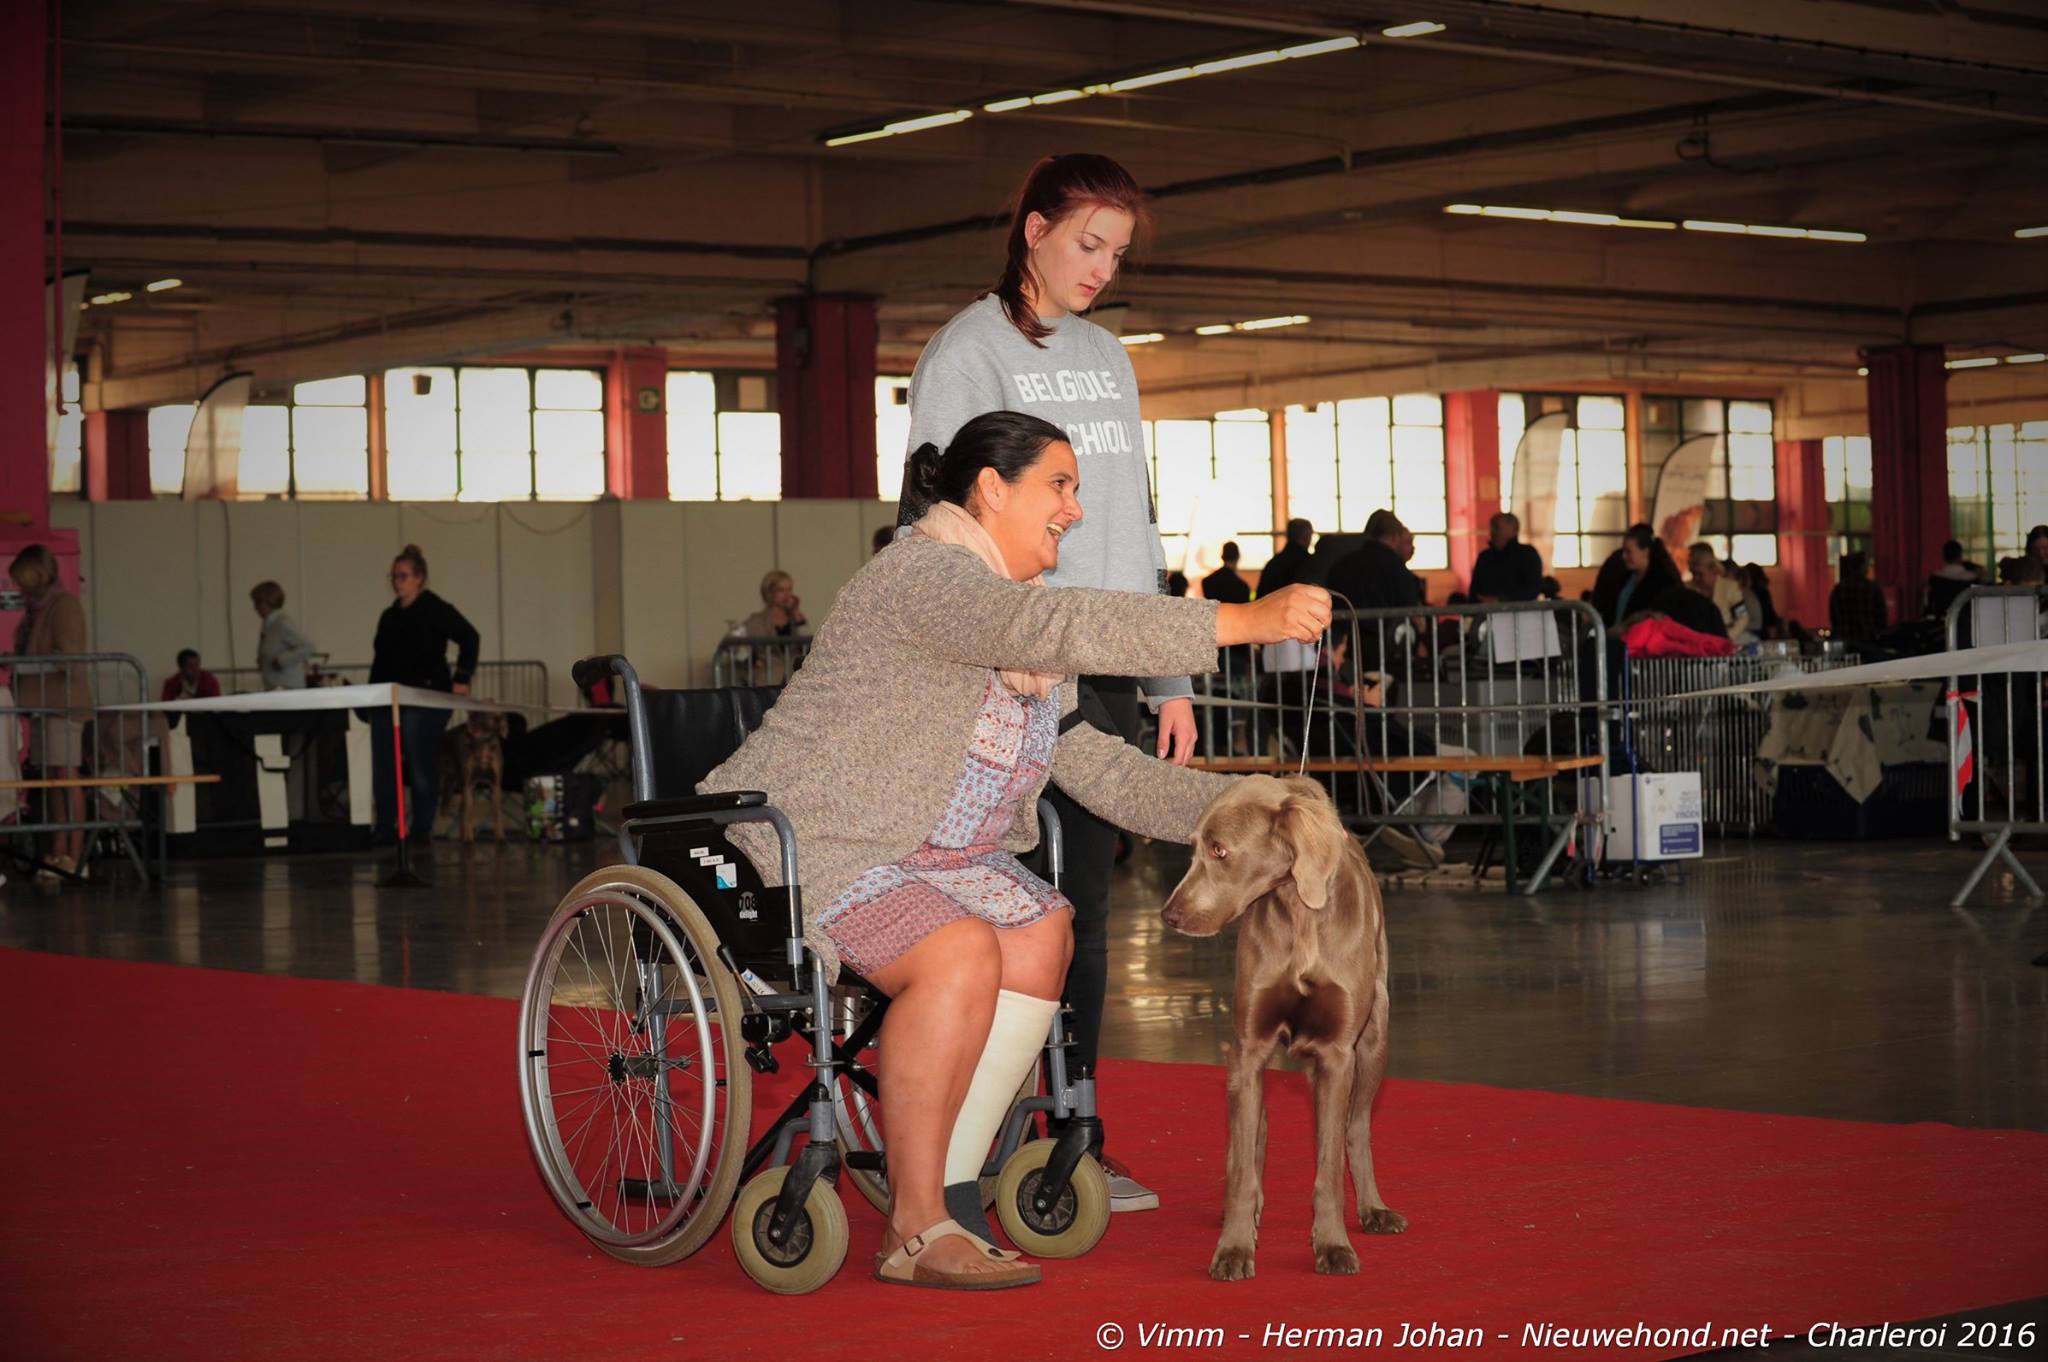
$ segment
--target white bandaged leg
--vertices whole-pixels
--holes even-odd
[[[1058,1002],[1005,989],[999,992],[989,1034],[956,1120],[945,1161],[945,1200],[949,1215],[972,1233],[991,1238],[980,1195],[979,1177],[994,1140],[1022,1082],[1045,1045]]]

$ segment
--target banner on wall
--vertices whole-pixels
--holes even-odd
[[[247,372],[229,375],[216,383],[200,401],[187,440],[181,497],[185,500],[211,499],[234,500],[237,494],[244,419],[253,376]]]
[[[1722,466],[1723,436],[1714,434],[1697,436],[1677,446],[1662,465],[1650,520],[1660,539],[1679,561],[1683,563],[1688,546],[1697,539],[1705,513],[1711,477],[1716,467]]]
[[[1553,562],[1559,463],[1564,434],[1568,428],[1568,415],[1558,412],[1541,417],[1526,428],[1516,448],[1512,478],[1511,512],[1521,521],[1521,541],[1533,547],[1547,566]]]
[[[46,419],[46,458],[50,467],[54,467],[58,446],[63,403],[61,394],[63,375],[57,368],[57,354],[65,356],[66,372],[76,371],[71,357],[75,354],[78,322],[88,277],[87,271],[76,271],[46,285],[44,354]],[[61,328],[61,349],[53,343],[53,317],[54,327]]]

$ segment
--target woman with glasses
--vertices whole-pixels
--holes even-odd
[[[409,543],[392,562],[389,580],[394,599],[379,619],[369,680],[466,695],[479,655],[479,633],[456,608],[427,588],[427,566],[420,548]],[[410,841],[431,840],[437,797],[438,747],[451,711],[403,705],[398,718],[405,765],[405,829]],[[396,842],[399,830],[391,718],[388,706],[369,710],[376,795],[376,834],[379,842]],[[452,668],[446,656],[452,642],[458,656]]]

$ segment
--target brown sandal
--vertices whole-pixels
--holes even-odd
[[[969,1232],[950,1217],[905,1240],[894,1251],[879,1257],[874,1276],[885,1283],[947,1290],[980,1291],[1003,1289],[1037,1283],[1042,1277],[1037,1265],[996,1257],[1004,1252]],[[931,1243],[954,1236],[978,1244],[991,1261],[1001,1263],[999,1271],[947,1272],[917,1261]]]

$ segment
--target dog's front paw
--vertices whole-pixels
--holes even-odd
[[[1219,1245],[1214,1254],[1209,1272],[1213,1280],[1226,1281],[1250,1279],[1255,1275],[1255,1248]]]
[[[1322,1275],[1356,1275],[1361,1267],[1357,1254],[1347,1242],[1315,1245],[1315,1272]]]
[[[1360,1219],[1361,1227],[1366,1233],[1381,1234],[1398,1234],[1406,1230],[1408,1223],[1405,1217],[1388,1207],[1382,1206],[1363,1209]]]

